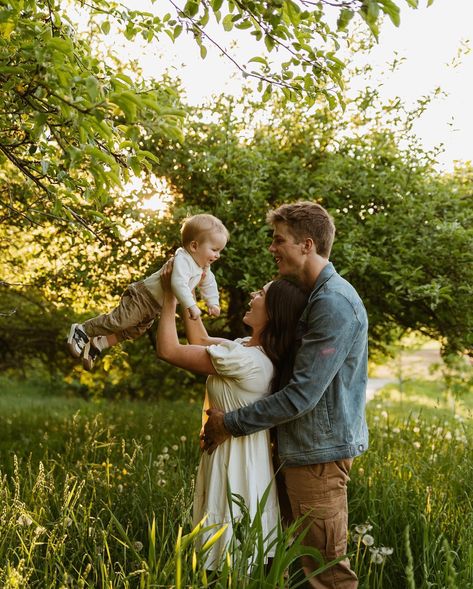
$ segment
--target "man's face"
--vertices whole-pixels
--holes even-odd
[[[294,236],[290,232],[285,222],[278,222],[273,225],[273,238],[269,248],[270,253],[272,254],[278,266],[279,271],[282,276],[290,276],[297,277],[301,273],[305,258],[303,254],[303,243],[296,243]]]

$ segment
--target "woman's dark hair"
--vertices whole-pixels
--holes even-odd
[[[304,292],[299,286],[287,279],[276,279],[270,285],[265,296],[265,304],[268,317],[268,322],[261,334],[262,347],[274,365],[275,373],[271,385],[271,392],[275,392],[287,384],[291,378],[296,353],[300,343],[297,332],[298,322],[308,300],[308,293]]]

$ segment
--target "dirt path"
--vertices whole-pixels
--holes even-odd
[[[440,351],[438,346],[432,342],[421,349],[403,351],[398,358],[384,365],[376,367],[372,372],[368,381],[367,390],[367,400],[371,400],[378,390],[392,382],[398,382],[400,375],[402,379],[413,378],[417,378],[428,379],[435,378],[431,370],[432,366],[441,362]]]

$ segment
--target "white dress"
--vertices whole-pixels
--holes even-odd
[[[265,538],[271,531],[275,533],[279,515],[278,502],[270,446],[269,431],[265,430],[250,435],[227,439],[210,455],[203,452],[198,470],[193,509],[194,526],[207,514],[205,526],[212,524],[229,524],[227,529],[206,555],[206,569],[217,569],[232,535],[231,517],[227,497],[227,479],[232,492],[242,496],[252,518],[256,515],[258,501],[270,485],[271,489],[262,515],[263,533]],[[244,339],[209,346],[207,350],[217,374],[208,377],[203,413],[203,423],[207,417],[204,411],[209,407],[221,409],[226,412],[248,405],[269,394],[273,370],[272,362],[259,347],[244,347]],[[220,528],[215,528],[199,539],[200,546]],[[234,502],[232,507],[234,519],[239,517],[240,510]]]

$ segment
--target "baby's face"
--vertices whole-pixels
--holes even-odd
[[[204,241],[195,241],[191,243],[191,254],[193,258],[200,267],[204,267],[209,265],[219,259],[221,252],[225,246],[227,241],[226,237],[223,233],[218,232],[206,236]]]

